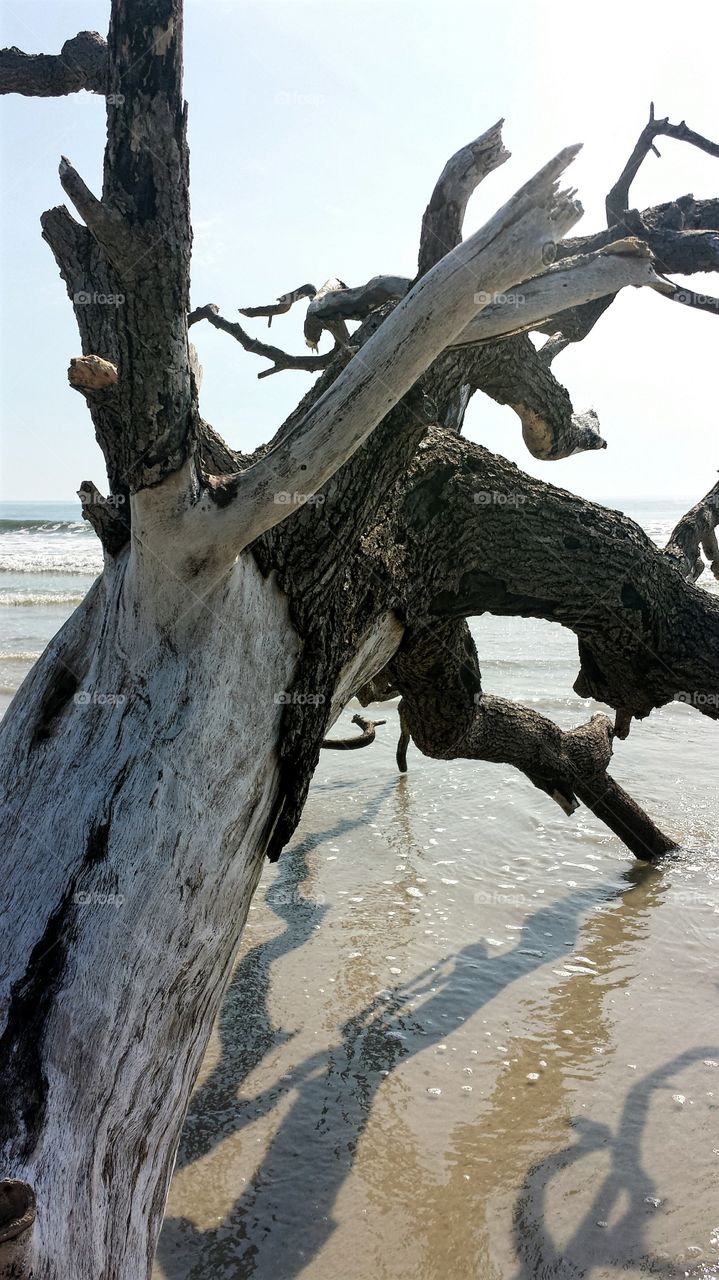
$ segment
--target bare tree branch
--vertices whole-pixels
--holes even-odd
[[[694,582],[704,573],[705,566],[701,551],[705,554],[714,577],[719,579],[719,548],[715,531],[719,523],[719,481],[703,498],[685,514],[672,531],[664,551],[685,577]]]
[[[25,54],[15,47],[0,50],[0,94],[14,93],[36,97],[62,96],[84,90],[102,95],[106,91],[108,67],[106,42],[97,32],[84,31],[65,42],[59,55]]]
[[[261,379],[281,371],[290,369],[316,372],[325,369],[337,353],[337,349],[321,355],[292,355],[275,346],[252,338],[238,323],[228,321],[221,316],[215,304],[209,304],[194,310],[188,315],[188,327],[203,319],[207,320],[212,326],[234,338],[248,352],[272,361],[272,367],[261,371],[257,376]]]
[[[216,520],[207,522],[205,504],[188,513],[192,523],[207,529],[199,536],[219,539],[233,554],[289,513],[276,505],[274,495],[279,489],[313,494],[362,443],[389,409],[405,394],[435,356],[448,345],[480,307],[475,298],[477,278],[490,290],[502,292],[541,267],[547,256],[548,246],[577,220],[579,209],[571,193],[556,193],[556,179],[576,153],[577,147],[566,149],[529,182],[482,229],[438,263],[397,306],[363,348],[361,358],[355,358],[297,428],[260,461],[236,477],[207,478],[207,488],[216,505]]]
[[[453,434],[430,428],[414,461],[393,521],[384,531],[382,544],[411,548],[397,572],[419,592],[404,604],[408,617],[467,617],[484,613],[543,618],[572,629],[578,638],[580,667],[574,691],[641,719],[672,700],[686,701],[707,717],[719,719],[719,598],[692,585],[677,570],[673,557],[658,549],[631,519],[531,478],[496,455]]]
[[[531,280],[518,285],[506,295],[491,296],[487,304],[451,345],[458,346],[465,343],[485,341],[545,325],[549,319],[553,320],[568,308],[591,302],[617,292],[626,287],[668,287],[657,273],[650,250],[641,240],[634,238],[621,240],[592,253],[562,260]]]
[[[529,342],[499,345],[492,341],[531,328],[562,307],[603,296],[627,286],[655,286],[662,283],[653,266],[651,253],[641,241],[624,239],[594,253],[567,259],[505,294],[488,295],[489,302],[452,343],[447,355],[447,372],[444,379],[451,388],[438,404],[440,421],[459,430],[472,390],[481,389],[501,403],[509,403],[519,415],[527,448],[537,457],[551,461],[581,451],[606,447],[600,435],[595,412],[575,414],[568,393],[546,368],[548,361],[544,350],[540,355]],[[310,306],[338,317],[361,319],[403,292],[410,282],[398,277],[377,277],[358,289],[331,291]],[[275,367],[262,376],[286,368],[315,368],[312,358],[292,357],[249,338],[244,331],[221,320],[213,321],[211,313],[207,318],[236,337],[246,348],[275,361]],[[456,370],[449,364],[449,351],[466,351],[480,342],[490,346],[466,366],[463,389],[458,394]],[[360,331],[352,340],[361,347],[371,332]],[[207,315],[204,308],[190,314],[190,324]],[[478,290],[477,301],[486,301],[483,292]],[[331,358],[319,357],[328,365]]]
[[[641,240],[654,256],[657,271],[665,276],[673,274],[687,275],[719,270],[719,200],[697,200],[690,194],[666,204],[654,206],[642,211],[630,210],[621,218],[621,229],[633,239]],[[590,302],[558,312],[546,321],[538,323],[538,329],[553,336],[560,332],[566,343],[582,341],[611,304],[615,295],[608,294]],[[569,238],[558,245],[557,254],[558,260],[607,249],[617,240],[617,225],[587,236]],[[668,296],[673,292],[681,291],[682,285],[659,290]],[[553,358],[551,347],[545,356],[549,362]],[[713,310],[710,298],[706,310]]]
[[[594,253],[567,259],[538,276],[519,285],[508,294],[495,294],[450,346],[457,347],[483,342],[531,329],[568,305],[572,306],[614,293],[627,286],[657,285],[661,281],[652,264],[650,250],[639,240],[623,240]],[[403,277],[379,276],[356,288],[332,289],[319,293],[308,308],[308,314],[328,328],[327,322],[338,320],[363,320],[375,310],[406,295],[411,282]],[[336,351],[327,356],[311,357],[293,356],[249,337],[240,326],[235,326],[218,316],[217,309],[211,305],[193,311],[187,319],[190,326],[202,318],[236,338],[247,350],[272,360],[276,368],[262,372],[262,377],[283,369],[306,369],[312,372],[327,366]],[[267,314],[267,308],[256,308],[256,314]],[[483,292],[478,289],[478,298],[483,299]],[[313,335],[319,339],[319,330]]]
[[[548,368],[557,356],[570,345],[570,339],[565,337],[560,330],[556,333],[551,335],[538,351],[539,358]]]
[[[363,321],[371,312],[389,302],[398,301],[406,295],[412,283],[408,278],[393,276],[375,276],[363,286],[352,288],[344,286],[339,289],[323,287],[309,305],[305,325],[305,338],[312,338],[312,346],[318,342],[323,328],[331,329],[333,322],[351,320]]]
[[[120,271],[134,265],[130,258],[139,253],[139,248],[125,219],[119,212],[107,206],[93,194],[68,160],[63,155],[59,168],[60,183],[98,244],[105,250],[114,267]]]
[[[594,252],[563,260],[539,275],[518,285],[508,294],[489,295],[488,301],[478,292],[485,306],[451,345],[456,346],[485,341],[531,329],[566,309],[614,294],[626,287],[652,286],[667,291],[671,285],[658,277],[648,245],[637,238],[624,238]],[[308,313],[323,321],[327,319],[363,320],[374,310],[388,302],[398,300],[407,295],[411,282],[404,277],[379,276],[354,289],[328,290],[310,303]]]
[[[600,434],[598,418],[593,408],[581,413],[575,413],[569,392],[558,380],[526,334],[520,334],[501,342],[492,342],[479,347],[465,374],[470,387],[483,392],[500,404],[508,404],[520,418],[524,443],[531,455],[549,462],[579,453],[606,448],[606,443]]]
[[[715,315],[719,315],[719,298],[709,295],[698,293],[684,286],[677,285],[673,282],[667,281],[662,285],[655,286],[656,291],[667,297],[670,301]]]
[[[308,308],[303,326],[306,344],[313,350],[317,350],[324,329],[328,330],[338,345],[347,345],[349,341],[349,334],[344,319],[336,314],[331,310],[325,316],[320,316],[315,308],[315,304],[320,304],[329,295],[333,295],[346,289],[344,282],[336,278],[329,278],[320,288]]]
[[[356,713],[352,718],[352,723],[358,725],[362,733],[353,737],[342,739],[324,739],[322,745],[323,749],[348,750],[360,749],[370,745],[374,742],[376,734],[376,728],[385,724],[386,720],[372,721],[367,719]]]
[[[445,166],[436,184],[422,221],[417,277],[423,275],[460,242],[466,206],[472,193],[486,176],[511,157],[504,146],[501,135],[503,120],[499,120],[495,125],[453,155]]]
[[[116,555],[126,543],[130,534],[129,509],[125,509],[125,495],[105,498],[91,481],[84,481],[77,492],[81,502],[83,518],[91,524],[106,551],[111,555]]]
[[[301,299],[314,297],[317,291],[314,285],[304,284],[297,289],[280,296],[276,303],[260,306],[239,308],[240,314],[249,318],[268,317],[268,328],[270,327],[274,316],[286,314],[294,304]]]
[[[649,120],[642,132],[619,178],[610,191],[606,200],[607,225],[613,227],[622,222],[629,205],[629,193],[631,185],[644,159],[650,151],[660,155],[655,145],[655,138],[662,136],[689,143],[710,155],[719,157],[719,145],[694,132],[682,121],[677,125],[670,125],[668,118],[656,119],[654,113],[654,104],[651,102]]]
[[[389,665],[389,676],[401,690],[398,765],[403,772],[406,767],[406,751],[410,736],[425,755],[443,759],[467,758],[509,764],[523,772],[535,786],[550,796],[568,816],[583,802],[620,837],[636,856],[649,861],[663,855],[676,846],[606,771],[612,752],[613,729],[606,715],[594,715],[589,723],[565,732],[533,709],[481,692],[477,652],[465,621],[455,620],[447,622],[432,621],[408,631],[399,652]]]

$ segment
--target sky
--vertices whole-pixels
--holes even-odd
[[[656,5],[607,1],[600,6],[520,0],[186,0],[185,48],[194,235],[192,305],[215,302],[228,319],[237,319],[237,307],[269,302],[288,289],[336,276],[354,286],[379,273],[413,275],[422,213],[444,162],[454,151],[504,116],[504,138],[513,158],[482,183],[470,203],[464,231],[476,229],[544,162],[567,143],[585,143],[568,176],[586,209],[579,231],[602,228],[604,196],[619,174],[655,101],[657,113],[719,140],[716,70],[719,4],[706,0],[691,5],[691,53],[678,21],[659,31]],[[67,365],[80,350],[72,309],[38,222],[42,211],[64,201],[57,174],[59,157],[66,154],[93,190],[100,192],[105,125],[103,99],[83,93],[62,99],[0,98],[0,358],[2,429],[0,500],[70,500],[84,478],[103,486],[104,468],[85,403],[67,384]],[[552,369],[568,388],[577,411],[595,407],[609,448],[556,463],[538,462],[526,452],[515,413],[477,393],[468,412],[466,434],[541,478],[585,496],[702,496],[717,479],[719,443],[716,421],[719,319],[676,305],[646,289],[624,291],[584,342],[560,354]],[[204,369],[200,411],[232,445],[247,451],[269,437],[309,386],[309,375],[290,371],[258,382],[265,363],[205,324],[191,331]],[[107,30],[109,4],[98,0],[0,0],[0,45],[57,53],[64,40],[82,29]],[[661,139],[661,159],[649,155],[632,189],[632,203],[639,208],[689,192],[708,198],[719,191],[719,161],[685,145]],[[287,349],[303,354],[302,307],[274,321],[269,338]],[[699,292],[719,293],[719,281],[695,275],[691,284]],[[243,321],[253,335],[267,339],[266,321]]]

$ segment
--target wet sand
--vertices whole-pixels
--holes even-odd
[[[624,743],[613,771],[686,846],[659,870],[638,863],[583,809],[569,821],[523,778],[499,766],[427,761],[411,749],[406,779],[395,768],[396,713],[390,704],[375,746],[360,753],[323,755],[300,830],[276,868],[266,867],[237,966],[188,1114],[155,1271],[156,1280],[440,1280],[719,1276],[719,1026],[716,958],[719,951],[719,858],[716,851],[715,726],[676,704],[662,711]],[[571,638],[540,628],[542,676],[523,661],[512,675],[513,633],[505,624],[483,634],[485,685],[540,703],[559,701],[552,714],[563,723],[577,722],[592,708],[572,697],[555,698],[561,663],[576,664]],[[516,637],[527,653],[528,623]]]

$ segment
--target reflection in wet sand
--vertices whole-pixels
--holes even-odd
[[[593,1152],[610,1150],[614,1138],[606,1126],[578,1122],[572,1142],[564,1093],[567,1073],[591,1077],[612,1036],[603,1008],[608,992],[630,980],[627,972],[612,975],[612,959],[642,937],[647,914],[663,890],[658,872],[636,870],[625,873],[623,888],[581,890],[528,916],[513,948],[493,956],[484,941],[468,944],[443,966],[432,966],[410,981],[380,991],[342,1026],[338,1044],[302,1061],[291,1073],[292,1100],[248,1184],[219,1226],[199,1231],[188,1219],[168,1219],[160,1255],[168,1276],[296,1276],[322,1251],[334,1228],[333,1205],[351,1171],[377,1090],[401,1061],[449,1039],[470,1017],[540,966],[565,960],[576,951],[578,924],[592,906],[603,908],[592,916],[592,938],[583,942],[583,972],[560,977],[544,1006],[530,1001],[527,1021],[538,1029],[532,1037],[506,1048],[488,1110],[478,1123],[455,1125],[448,1135],[449,1178],[428,1178],[426,1154],[397,1107],[389,1108],[390,1146],[402,1154],[398,1162],[375,1162],[376,1212],[390,1194],[397,1225],[405,1218],[425,1277],[458,1274],[470,1258],[477,1274],[507,1275],[501,1256],[492,1261],[492,1227],[477,1230],[476,1208],[520,1185],[514,1237],[521,1277],[584,1274],[589,1261],[620,1267],[635,1264],[646,1273],[679,1275],[642,1247],[642,1226],[655,1185],[641,1167],[636,1147],[618,1146],[611,1171],[587,1214],[559,1251],[547,1229],[542,1208],[551,1175]],[[287,927],[275,940],[250,949],[238,966],[219,1026],[224,1054],[195,1094],[178,1163],[180,1170],[276,1107],[288,1084],[278,1080],[246,1102],[237,1101],[237,1088],[269,1052],[288,1042],[292,1033],[274,1028],[266,1004],[272,962],[307,941],[327,909],[299,891],[309,883],[308,857],[313,840],[297,845],[266,900]],[[684,1064],[677,1062],[634,1085],[627,1102],[633,1133],[650,1089]],[[630,1206],[611,1231],[601,1226],[625,1186],[630,1192]],[[540,1042],[563,1071],[536,1070]],[[719,1051],[703,1047],[692,1056],[704,1059]],[[336,994],[341,1004],[344,973]]]

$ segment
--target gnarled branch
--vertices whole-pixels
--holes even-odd
[[[239,313],[249,318],[268,317],[268,328],[271,327],[272,318],[278,315],[286,314],[296,302],[305,298],[313,298],[317,291],[314,285],[304,284],[297,289],[280,296],[275,303],[262,306],[239,308]]]
[[[310,325],[310,335],[316,343],[323,327],[331,330],[331,325],[339,321],[353,320],[362,321],[372,312],[387,303],[397,301],[405,296],[411,285],[411,281],[404,277],[383,275],[373,277],[364,285],[353,288],[344,286],[338,289],[323,287],[309,305],[305,325],[305,337]]]
[[[83,518],[90,523],[108,554],[116,555],[127,542],[130,532],[130,518],[126,495],[111,495],[109,499],[102,495],[92,481],[83,481],[78,491],[78,496],[81,502]]]
[[[323,749],[347,750],[360,749],[370,745],[374,742],[376,734],[376,728],[385,724],[386,720],[373,721],[367,719],[356,713],[352,718],[352,723],[357,725],[361,729],[361,733],[350,738],[338,739],[325,738],[322,743]]]
[[[540,275],[518,285],[508,294],[491,297],[487,305],[470,323],[454,342],[453,346],[485,341],[544,326],[551,319],[554,324],[566,309],[590,303],[616,293],[626,287],[648,286],[665,290],[668,284],[657,274],[651,252],[644,242],[635,237],[615,242],[595,252],[561,260]]]
[[[675,274],[687,275],[719,270],[719,200],[697,200],[690,194],[671,202],[651,207],[642,211],[628,210],[621,219],[621,230],[633,240],[640,240],[652,254],[658,271],[665,276]],[[590,302],[568,307],[537,326],[540,330],[553,336],[561,334],[563,343],[583,341],[613,301],[614,294],[607,294]],[[614,225],[605,230],[585,236],[568,238],[558,246],[558,260],[598,251],[609,251],[618,234],[618,227]],[[683,288],[664,281],[664,287],[657,286],[657,291],[675,297]],[[551,348],[547,355],[548,361],[552,355]]]
[[[275,346],[253,338],[237,323],[226,320],[219,314],[219,310],[215,304],[208,304],[192,311],[188,317],[188,327],[202,320],[207,320],[214,328],[231,336],[248,352],[272,361],[272,367],[260,371],[257,376],[261,379],[282,371],[290,369],[315,372],[325,369],[337,352],[337,349],[321,355],[295,355],[286,352]]]
[[[106,91],[108,72],[107,46],[105,41],[97,32],[83,31],[63,44],[60,55],[27,54],[15,47],[0,50],[0,94],[15,93],[25,96],[47,97],[62,96],[82,90],[102,94]]]
[[[273,499],[278,490],[312,494],[352,455],[393,405],[405,394],[436,355],[463,329],[479,308],[475,295],[477,278],[488,290],[503,291],[540,268],[547,256],[547,248],[577,220],[580,210],[571,193],[557,193],[556,181],[578,149],[569,147],[540,171],[488,224],[434,267],[396,307],[302,422],[262,459],[235,477],[206,478],[207,493],[216,503],[216,518],[208,522],[209,505],[203,501],[189,516],[188,536],[219,540],[233,553],[288,515]]]
[[[307,310],[303,328],[306,345],[316,352],[324,329],[328,330],[338,345],[347,345],[349,341],[349,335],[344,318],[333,313],[331,309],[328,313],[321,315],[316,308],[320,305],[326,297],[344,291],[347,287],[344,282],[336,278],[329,278],[320,288]]]
[[[483,613],[542,618],[571,628],[579,640],[580,672],[574,687],[579,696],[592,697],[638,719],[673,700],[683,700],[711,718],[719,718],[719,599],[690,585],[676,570],[675,564],[627,517],[537,481],[490,452],[455,435],[429,429],[397,509],[395,525],[383,535],[412,550],[401,571],[418,592],[406,606],[410,617],[466,617]]]
[[[557,460],[580,452],[606,448],[606,443],[600,434],[597,414],[591,409],[583,413],[575,413],[568,391],[556,378],[527,335],[521,334],[502,342],[492,343],[479,348],[466,376],[472,388],[483,391],[500,404],[509,404],[520,418],[524,443],[532,455],[543,460]]]
[[[605,715],[595,715],[588,723],[566,732],[532,709],[482,692],[475,646],[465,621],[427,623],[409,631],[389,669],[401,692],[400,716],[401,734],[397,760],[400,768],[406,767],[406,750],[410,736],[425,755],[443,759],[467,758],[509,764],[523,772],[533,784],[551,797],[568,816],[583,802],[620,837],[637,857],[652,861],[676,846],[606,772],[612,750],[613,726]]]
[[[499,120],[496,124],[454,154],[446,164],[436,184],[422,220],[417,277],[423,275],[460,242],[467,203],[473,192],[485,177],[511,157],[504,146],[501,134],[503,120]]]
[[[670,535],[664,553],[679,569],[682,574],[692,582],[696,581],[704,571],[705,567],[701,552],[706,556],[711,570],[715,578],[719,579],[719,548],[715,531],[719,524],[719,481],[710,491],[681,518]]]
[[[649,121],[642,131],[631,155],[617,181],[611,189],[606,200],[607,225],[612,227],[621,222],[629,206],[629,193],[631,185],[643,161],[650,151],[660,155],[655,145],[655,138],[662,136],[689,143],[710,155],[719,157],[719,145],[705,138],[689,128],[683,120],[677,125],[670,124],[668,118],[655,119],[654,104],[651,102]]]

